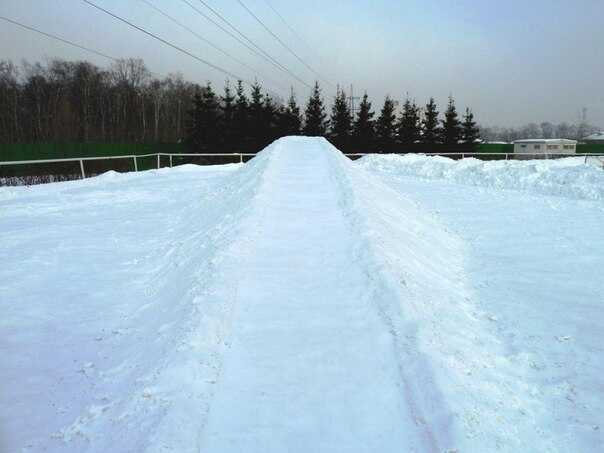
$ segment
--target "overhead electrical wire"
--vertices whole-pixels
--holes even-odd
[[[166,18],[187,31],[203,42],[232,60],[248,69],[261,78],[267,80],[283,89],[285,88],[277,82],[263,75],[258,71],[243,61],[234,56],[209,40],[205,38],[195,31],[155,5],[148,0],[140,0],[147,5]]]
[[[131,22],[115,14],[88,0],[81,0],[85,3],[127,25],[151,37],[176,50],[208,66],[233,78],[244,81],[249,85],[252,85],[253,83],[244,78],[237,75],[232,72],[210,62],[178,46]]]
[[[273,57],[243,33],[222,15],[203,0],[197,0],[230,28],[235,31],[238,35],[244,39],[256,49],[253,53],[260,54],[266,60],[288,74],[303,85],[312,89],[312,86],[299,77]],[[182,0],[205,17],[224,31],[224,27],[219,26],[216,22],[208,18],[208,16],[191,5],[188,0]],[[249,49],[249,46],[245,46]],[[230,33],[231,36],[234,36]]]
[[[0,15],[0,19],[22,28],[39,34],[52,39],[59,41],[63,43],[79,49],[113,61],[118,61],[118,58],[113,57],[104,53],[68,40],[52,34],[43,31],[33,27],[16,21]]]
[[[297,40],[301,42],[305,48],[313,53],[320,58],[320,57],[314,49],[296,30],[272,4],[269,0],[264,0],[264,2],[283,23],[297,39]]]
[[[297,39],[303,43],[307,48],[311,48],[310,47],[306,41],[300,35],[286,20],[278,11],[268,0],[264,0],[264,2],[273,12],[278,17]]]
[[[181,0],[196,12],[210,22],[244,46],[256,55],[262,58],[267,59],[268,62],[273,63],[265,57],[265,56],[249,45],[241,40],[240,38],[235,35],[202,11],[197,8],[193,5],[187,0]]]
[[[294,51],[275,33],[271,29],[241,0],[236,0],[269,34],[282,46],[298,60],[302,64],[310,71],[314,74],[320,79],[329,85],[334,86],[333,84],[328,81],[316,71],[304,60]]]

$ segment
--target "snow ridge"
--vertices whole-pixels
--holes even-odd
[[[230,254],[243,252],[240,246],[235,252],[231,247],[236,242],[241,243],[246,234],[241,228],[242,221],[255,207],[254,199],[262,187],[267,158],[259,155],[253,162],[239,169],[211,194],[215,201],[208,210],[201,211],[194,201],[183,207],[179,221],[172,231],[173,240],[162,250],[163,258],[153,275],[148,276],[150,302],[144,305],[132,316],[124,320],[124,326],[145,325],[147,333],[139,339],[150,343],[145,351],[150,355],[152,349],[160,349],[152,355],[157,358],[150,368],[135,367],[132,373],[120,374],[121,386],[129,389],[117,399],[100,406],[93,404],[70,425],[61,430],[56,437],[67,443],[75,442],[73,451],[106,452],[120,444],[120,451],[137,451],[156,452],[170,450],[182,452],[197,451],[215,385],[221,374],[221,356],[228,341],[236,297],[231,286],[217,285],[229,278],[221,268],[221,264]],[[134,350],[128,359],[129,363],[146,363]],[[160,325],[149,325],[148,313],[153,313]]]
[[[357,252],[373,282],[376,303],[396,345],[406,400],[426,441],[424,448],[430,445],[434,451],[557,451],[556,433],[544,431],[551,416],[537,395],[523,380],[525,373],[522,362],[507,357],[487,316],[480,306],[464,271],[465,245],[462,240],[444,227],[435,216],[422,211],[420,207],[383,184],[355,164],[337,156],[338,179],[341,189],[341,203],[359,240]]]

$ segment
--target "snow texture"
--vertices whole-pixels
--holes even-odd
[[[604,263],[602,183],[590,168],[573,162],[505,162],[475,170],[476,162],[444,164],[442,159],[371,157],[352,163],[322,138],[289,137],[275,142],[247,164],[211,167],[186,166],[131,174],[108,173],[89,180],[0,189],[0,253],[5,263],[0,269],[0,355],[0,451],[15,452],[433,452],[601,451],[604,440],[601,412],[604,405],[603,317],[604,285],[600,276]],[[522,179],[518,190],[500,190],[515,177]],[[464,173],[443,170],[446,164],[471,168]],[[560,173],[576,174],[570,191]]]
[[[552,160],[537,160],[483,161],[473,158],[454,160],[444,157],[409,154],[407,155],[370,155],[361,159],[361,166],[365,168],[428,179],[442,179],[462,184],[484,187],[519,190],[546,195],[556,195],[581,199],[604,200],[604,171],[596,165],[585,165],[585,157],[574,157]]]

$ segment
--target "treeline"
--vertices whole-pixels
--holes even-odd
[[[357,111],[352,115],[349,99],[343,90],[338,90],[329,115],[325,105],[320,86],[316,83],[302,113],[293,91],[285,105],[279,105],[269,94],[263,94],[261,86],[257,83],[252,86],[250,96],[247,96],[240,80],[235,89],[227,82],[222,95],[217,95],[210,83],[196,91],[190,116],[187,140],[193,148],[207,152],[214,150],[234,150],[255,151],[261,149],[276,138],[287,135],[325,136],[340,150],[354,152],[402,152],[441,147],[451,151],[472,149],[479,138],[479,131],[471,111],[467,108],[463,119],[459,117],[454,100],[451,96],[442,121],[434,98],[422,109],[408,97],[403,104],[400,114],[396,114],[396,105],[391,97],[386,98],[377,118],[367,94],[364,95]]]
[[[343,90],[338,90],[329,112],[317,82],[304,106],[299,106],[294,92],[285,102],[266,93],[257,82],[247,91],[241,82],[227,82],[219,94],[209,83],[204,86],[184,81],[181,75],[172,75],[162,78],[155,77],[140,59],[119,60],[104,69],[85,61],[71,62],[55,59],[45,64],[22,64],[20,68],[9,61],[0,61],[0,143],[96,142],[109,143],[165,143],[186,142],[191,152],[256,152],[278,137],[299,134],[328,137],[340,150],[352,152],[397,152],[431,150],[455,150],[471,148],[480,136],[471,110],[466,109],[462,118],[458,113],[454,101],[451,97],[442,117],[433,98],[423,107],[407,97],[398,114],[396,102],[388,96],[377,113],[366,94],[355,112],[351,112],[349,99]]]
[[[187,116],[197,85],[184,81],[180,75],[171,75],[160,79],[153,76],[141,59],[118,60],[105,70],[85,61],[71,62],[55,59],[45,64],[36,64],[23,63],[19,68],[10,61],[0,61],[0,143],[79,142],[83,143],[98,142],[108,143],[123,142],[178,142],[185,134]]]
[[[547,139],[560,138],[580,140],[600,130],[599,128],[590,124],[585,119],[574,124],[570,124],[565,122],[558,124],[554,124],[550,122],[532,123],[516,128],[486,127],[481,127],[481,136],[487,141],[495,141],[512,142],[515,140],[541,138]]]

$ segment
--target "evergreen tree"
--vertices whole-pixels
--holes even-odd
[[[464,119],[462,126],[462,139],[465,145],[466,145],[473,149],[476,141],[480,139],[480,132],[475,121],[474,120],[474,116],[472,112],[469,108],[466,108]]]
[[[398,138],[400,143],[404,145],[411,145],[421,140],[421,128],[420,111],[418,106],[407,97],[404,104],[402,113],[398,123]]]
[[[293,87],[286,107],[280,109],[278,116],[279,116],[279,135],[281,136],[300,135],[302,121],[299,107],[297,104],[294,92]]]
[[[221,99],[221,104],[220,126],[219,131],[222,150],[226,152],[230,152],[234,145],[235,133],[235,126],[234,122],[235,118],[235,97],[232,93],[229,81],[227,79],[225,86],[223,95]]]
[[[429,102],[426,106],[424,114],[424,118],[422,122],[422,143],[426,144],[431,145],[438,143],[440,134],[440,130],[438,124],[438,117],[439,113],[435,102],[433,98],[430,98]]]
[[[375,127],[373,118],[374,114],[371,103],[368,99],[367,93],[365,93],[359,106],[356,118],[353,125],[353,149],[358,152],[369,152],[373,150],[375,135]]]
[[[209,82],[203,89],[197,91],[193,100],[193,107],[189,114],[190,120],[188,134],[188,142],[199,152],[212,152],[216,150],[218,143],[218,102]]]
[[[454,100],[452,96],[450,96],[446,112],[445,113],[445,118],[442,122],[443,127],[442,130],[442,142],[447,145],[458,145],[461,138],[462,129],[456,109]]]
[[[263,110],[263,119],[261,143],[260,144],[261,149],[268,145],[278,137],[277,120],[278,108],[270,96],[267,93],[264,97]]]
[[[252,85],[251,94],[251,98],[249,106],[249,122],[250,144],[253,151],[254,152],[260,151],[266,139],[267,129],[265,122],[265,108],[263,98],[264,97],[261,91],[261,87],[257,82]]]
[[[203,142],[203,138],[200,127],[198,126],[202,121],[202,107],[203,101],[200,87],[198,88],[193,97],[191,110],[188,113],[187,136],[186,141],[195,151],[201,148]]]
[[[396,137],[396,124],[395,108],[393,100],[387,95],[379,117],[378,117],[376,124],[376,140],[378,148],[378,152],[383,153],[392,152],[394,149]]]
[[[352,119],[349,106],[347,100],[347,96],[343,90],[338,89],[338,91],[332,109],[330,124],[330,139],[333,145],[342,151],[346,151],[348,149],[352,127]]]
[[[233,151],[247,152],[250,151],[249,122],[249,104],[244,90],[242,81],[240,79],[237,84],[236,99],[234,110],[234,132],[232,140],[234,146]]]
[[[323,104],[323,100],[321,96],[321,91],[318,82],[316,82],[306,107],[305,114],[305,118],[304,135],[311,136],[325,136],[328,125],[328,121],[326,119],[327,115]]]

